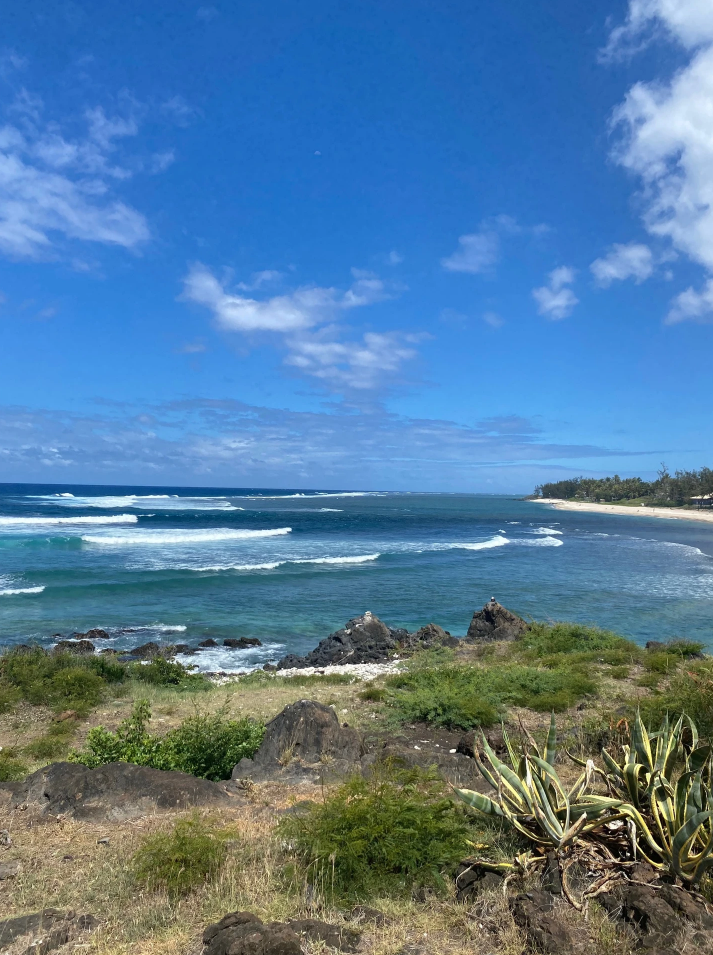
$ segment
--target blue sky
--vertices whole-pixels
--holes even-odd
[[[713,7],[708,0],[643,0],[589,5],[560,0],[498,4],[413,0],[326,2],[96,4],[27,0],[5,16],[0,55],[0,480],[528,492],[539,481],[577,473],[653,473],[662,459],[672,468],[711,465],[713,290]]]

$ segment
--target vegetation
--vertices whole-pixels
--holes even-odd
[[[201,674],[191,673],[183,664],[168,660],[163,657],[156,657],[148,663],[135,663],[129,665],[129,675],[137,681],[155,686],[163,686],[183,690],[207,690],[211,688],[211,682]]]
[[[469,729],[475,726],[489,726],[501,719],[509,705],[525,707],[541,712],[562,711],[596,689],[596,681],[579,666],[555,666],[551,669],[510,663],[490,666],[459,666],[419,669],[398,674],[387,679],[387,701],[399,719],[405,721],[422,721],[451,728]]]
[[[599,502],[636,501],[652,506],[680,506],[691,504],[691,498],[713,494],[713,470],[709,468],[689,471],[679,470],[672,476],[663,464],[655,481],[648,482],[638,477],[622,479],[619,475],[598,479],[580,477],[542,484],[535,489],[535,496]]]
[[[672,675],[667,690],[641,701],[642,714],[645,720],[652,723],[660,722],[668,713],[673,719],[684,714],[695,722],[701,735],[709,739],[713,738],[713,660],[705,657],[703,660],[689,663],[685,667]]]
[[[16,747],[5,747],[0,749],[0,782],[8,782],[22,779],[27,775],[28,767],[24,761],[20,758]]]
[[[171,832],[158,834],[147,837],[132,859],[132,872],[135,883],[152,891],[163,890],[172,898],[183,896],[212,879],[219,871],[225,859],[226,851],[226,838],[231,834],[219,830],[197,814],[189,818],[178,821]]]
[[[452,870],[465,853],[470,827],[466,817],[447,796],[445,784],[435,773],[386,765],[368,779],[358,775],[350,779],[318,805],[283,822],[279,830],[297,859],[300,874],[327,897],[363,899],[376,895],[410,895],[414,884],[444,888],[444,874]]]
[[[70,753],[70,760],[93,768],[107,763],[119,761],[149,766],[157,769],[178,771],[213,780],[229,779],[233,768],[241,758],[253,756],[262,741],[264,728],[262,724],[249,719],[228,720],[222,712],[211,715],[199,713],[184,720],[179,727],[163,736],[153,735],[148,732],[147,725],[151,717],[151,708],[146,700],[136,702],[130,716],[113,732],[99,726],[89,730],[84,751]]]

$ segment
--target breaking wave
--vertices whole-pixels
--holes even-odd
[[[0,517],[0,527],[20,527],[27,526],[31,527],[73,525],[88,525],[127,524],[139,522],[137,515],[123,514],[103,517],[93,516],[59,517],[17,517],[13,516]]]
[[[146,545],[187,544],[256,539],[288,535],[292,529],[288,527],[258,530],[219,528],[215,529],[173,530],[144,529],[119,535],[83,535],[82,540],[92,544],[125,546]]]

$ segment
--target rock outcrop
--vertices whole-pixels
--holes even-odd
[[[580,933],[557,916],[554,910],[554,897],[544,890],[535,889],[529,892],[518,895],[509,902],[514,921],[525,933],[529,942],[535,950],[550,955],[575,955],[583,951],[584,941]]]
[[[0,922],[0,952],[12,951],[14,955],[44,955],[72,942],[76,943],[99,924],[97,919],[90,915],[78,915],[72,911],[64,911],[48,908],[40,912],[14,917]]]
[[[203,955],[302,955],[301,938],[322,948],[326,947],[348,953],[356,953],[361,933],[345,926],[334,925],[315,919],[288,920],[284,923],[274,922],[265,924],[251,912],[234,912],[225,916],[217,923],[207,926],[203,936]]]
[[[122,820],[139,817],[156,811],[228,804],[237,800],[237,796],[231,796],[225,785],[178,772],[171,772],[125,763],[112,763],[92,769],[79,764],[62,762],[52,764],[35,772],[21,782],[0,784],[0,789],[10,790],[14,808],[23,805],[37,808],[42,814],[63,815],[90,821]]]
[[[398,643],[400,649],[413,652],[418,650],[431,649],[444,646],[453,648],[458,646],[459,640],[435,623],[428,623],[414,633],[405,632],[405,636],[401,638]]]
[[[475,612],[465,638],[467,642],[485,642],[501,640],[515,640],[529,628],[527,622],[498,603],[494,597],[479,611]]]
[[[368,611],[363,616],[351,619],[344,628],[333,633],[320,642],[316,648],[303,657],[289,655],[278,662],[278,669],[285,669],[297,667],[320,667],[332,664],[347,664],[381,662],[393,655],[398,645],[392,631],[377,617]]]
[[[629,926],[640,938],[641,947],[647,950],[663,950],[674,953],[683,950],[676,945],[677,937],[686,931],[689,936],[685,951],[713,952],[713,919],[702,900],[680,886],[669,884],[638,884],[634,882],[627,882],[600,896],[598,900],[614,921],[619,921]]]
[[[249,778],[256,780],[280,778],[297,778],[318,779],[327,775],[331,777],[345,774],[358,768],[362,752],[362,739],[358,731],[345,725],[341,726],[334,709],[314,701],[303,700],[288,706],[267,725],[263,742],[252,759],[244,758],[235,766],[232,775],[234,779]]]
[[[258,647],[262,646],[262,642],[256,638],[240,637],[242,638],[228,638],[223,641],[223,646],[236,649],[244,649],[252,647]]]
[[[111,639],[111,636],[108,632],[101,628],[93,628],[84,633],[76,633],[72,635],[76,639],[98,640],[105,639]]]
[[[56,643],[53,650],[54,653],[61,653],[66,652],[81,655],[92,654],[95,650],[95,646],[88,640],[83,639],[79,640],[61,640]]]
[[[155,642],[148,642],[146,644],[136,647],[129,651],[129,655],[138,659],[152,659],[164,655],[165,651]]]

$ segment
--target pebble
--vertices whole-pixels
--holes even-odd
[[[385,663],[328,665],[323,667],[290,668],[278,671],[274,676],[283,677],[340,674],[352,675],[357,680],[369,681],[379,676],[398,673],[402,665],[399,660]],[[212,675],[206,674],[215,685],[223,685],[233,682],[241,676],[246,675],[247,670],[239,673],[230,674],[226,673]]]

